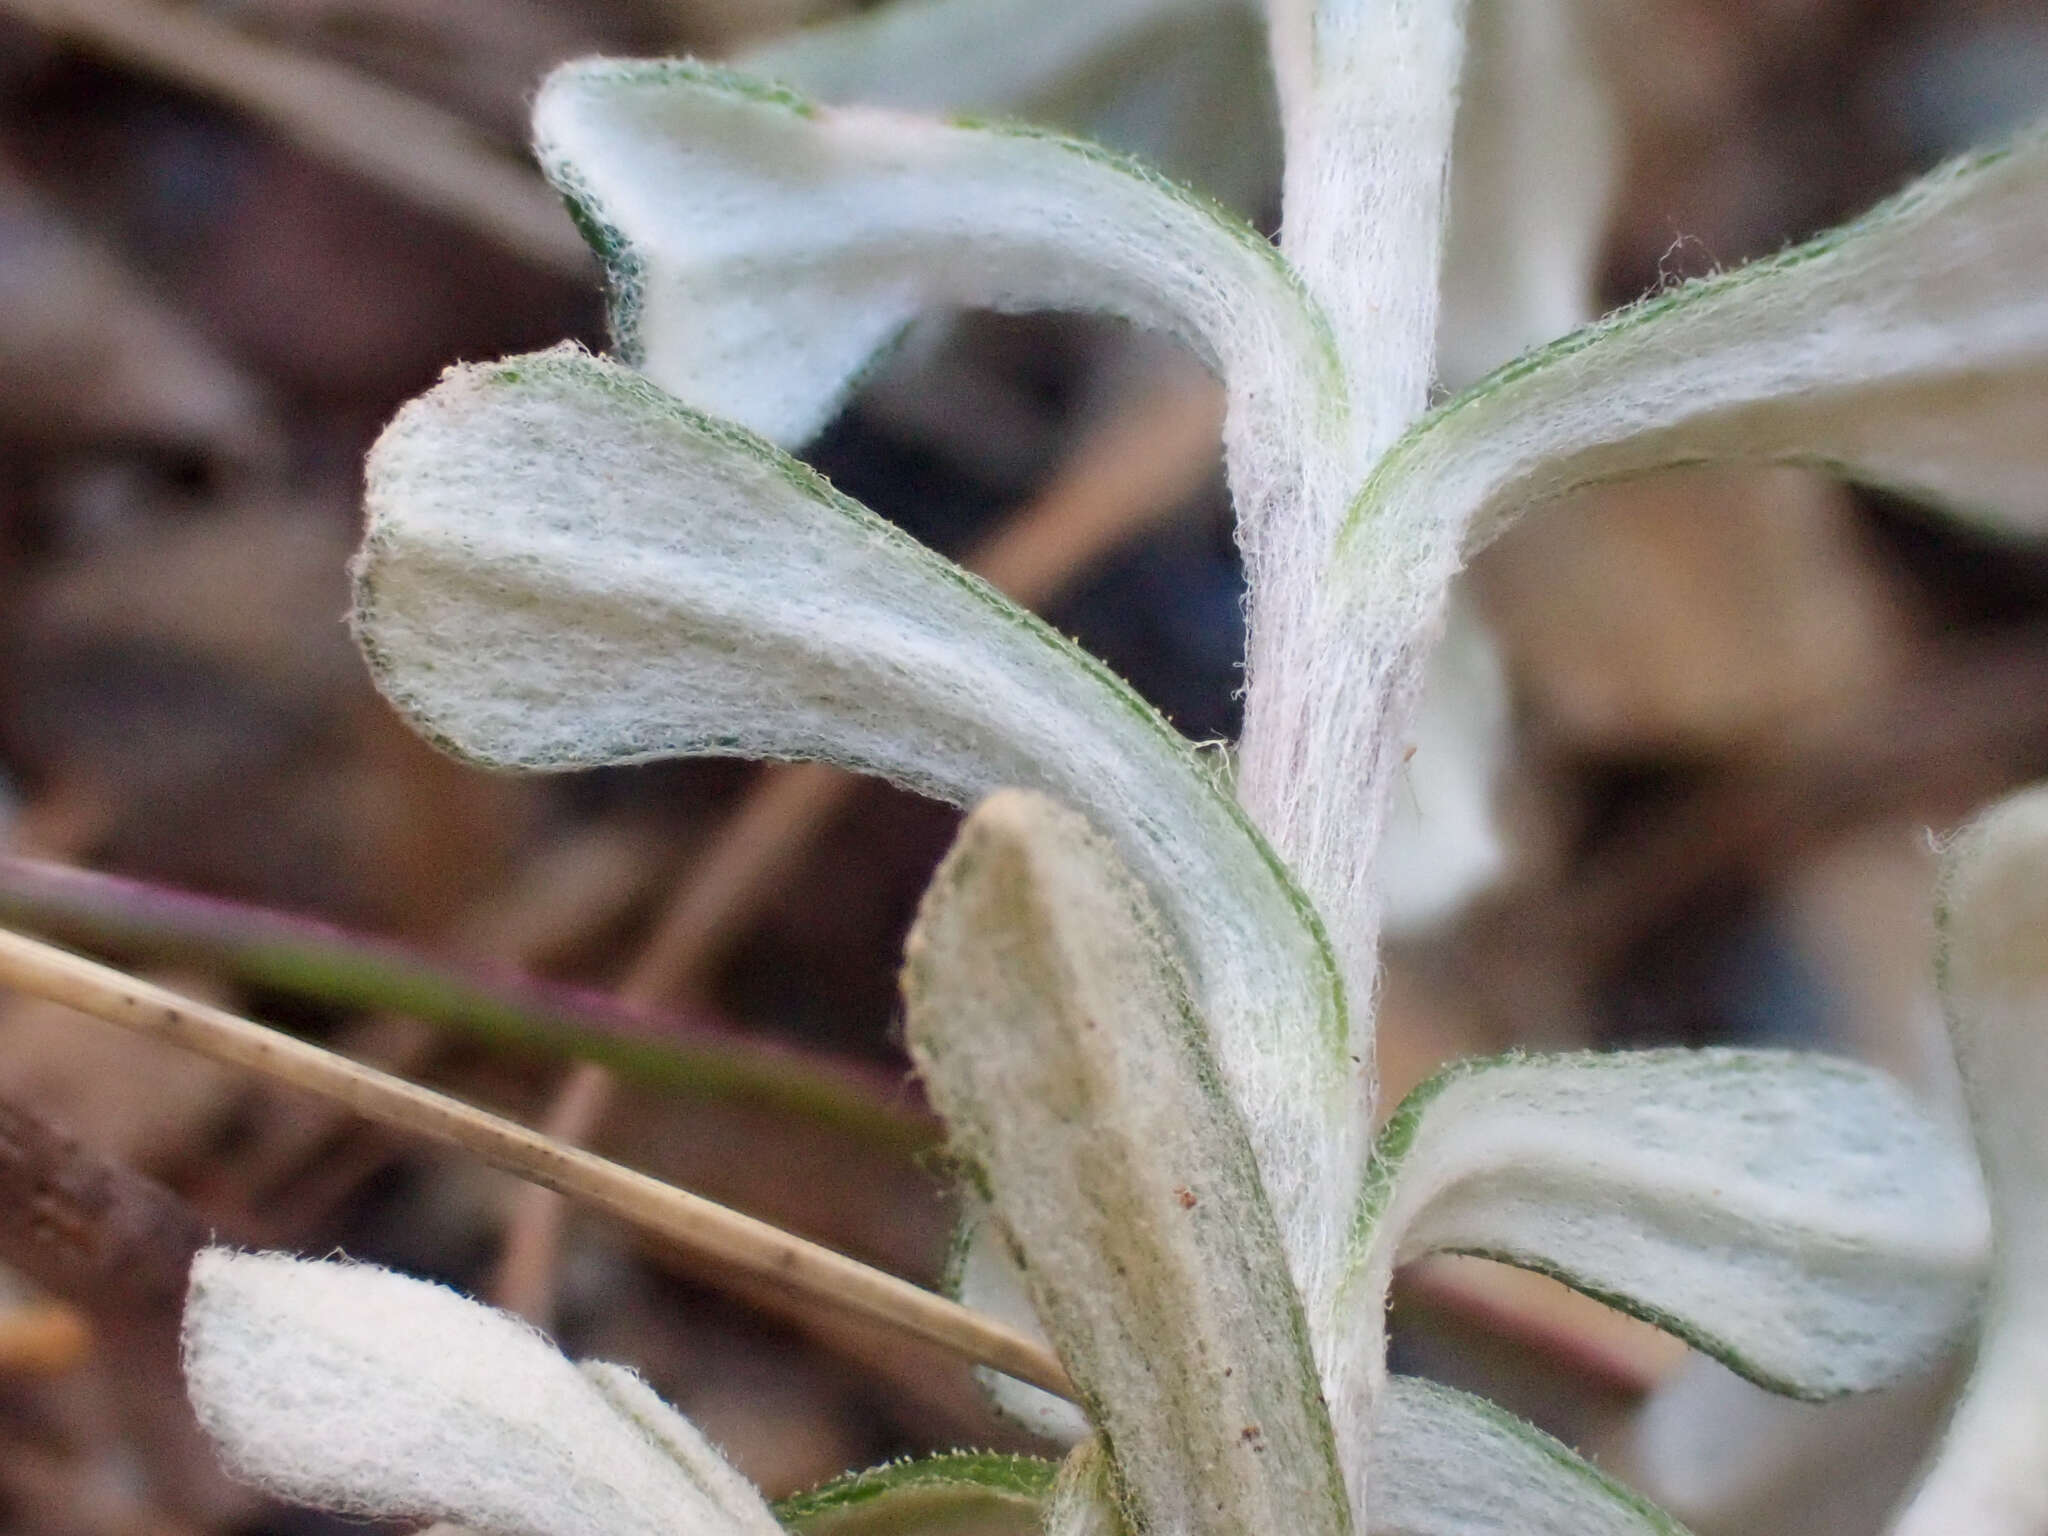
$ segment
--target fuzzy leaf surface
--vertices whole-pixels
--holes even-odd
[[[1339,1534],[1350,1529],[1348,1501],[1302,1315],[1242,1124],[1224,1093],[1167,935],[1143,890],[1083,819],[1037,794],[1005,790],[972,813],[926,894],[908,948],[904,980],[907,1044],[962,1158],[1016,1252],[1030,1298],[1112,1452],[1121,1497],[1135,1529],[1235,1536],[1261,1530]]]
[[[537,155],[576,213],[610,275],[613,327],[620,355],[687,402],[788,445],[804,442],[829,420],[872,359],[923,312],[957,308],[1105,311],[1182,337],[1222,374],[1230,390],[1229,432],[1239,505],[1258,510],[1297,483],[1305,457],[1343,414],[1328,329],[1268,240],[1202,199],[1104,148],[1032,128],[944,123],[874,108],[822,108],[783,88],[686,61],[585,61],[562,66],[545,83],[534,112]]]
[[[1085,810],[1154,894],[1191,974],[1224,1074],[1246,1117],[1299,1274],[1332,1284],[1365,1143],[1340,985],[1313,913],[1206,764],[1130,689],[1052,630],[750,433],[694,412],[632,373],[569,348],[451,372],[438,388],[403,410],[373,449],[368,468],[369,531],[357,565],[356,632],[380,689],[433,740],[495,768],[560,769],[693,755],[821,759],[963,804],[1006,784],[1035,788]]]
[[[1390,1377],[1381,1395],[1372,1447],[1370,1536],[1686,1536],[1678,1522],[1615,1482],[1551,1436],[1484,1400],[1418,1378]]]
[[[2048,283],[2041,282],[2039,253],[2048,247],[2048,129],[2037,128],[2007,147],[1952,164],[1854,224],[1771,259],[1671,290],[1506,365],[1429,414],[1379,458],[1311,571],[1281,580],[1320,592],[1325,600],[1268,653],[1254,628],[1240,783],[1245,801],[1321,910],[1354,977],[1371,940],[1372,850],[1390,782],[1389,744],[1399,740],[1443,594],[1462,562],[1527,509],[1589,485],[1685,464],[1726,461],[1807,466],[1925,500],[1999,531],[2048,534]]]
[[[958,1452],[887,1464],[848,1475],[777,1503],[775,1513],[785,1529],[799,1536],[951,1536],[985,1532],[985,1536],[1035,1536],[1058,1470],[1056,1464],[1031,1457],[990,1453]]]
[[[1435,526],[1470,549],[1490,539],[1525,508],[1587,485],[1681,464],[1728,460],[1806,465],[1937,504],[1998,530],[2048,533],[2048,285],[2041,282],[2040,252],[2048,247],[2048,126],[2036,127],[2007,146],[1947,165],[1855,223],[1772,258],[1682,286],[1527,355],[1440,407],[1392,450],[1351,511],[1346,550],[1378,547],[1385,524]]]
[[[1381,1133],[1365,1219],[1370,1306],[1379,1307],[1393,1265],[1434,1252],[1471,1253],[1542,1272],[1674,1333],[1763,1387],[1816,1399],[1877,1386],[1928,1360],[1964,1329],[1979,1294],[1986,1254],[1988,1218],[1969,1151],[1884,1074],[1857,1064],[1813,1055],[1749,1050],[1659,1051],[1502,1058],[1457,1065],[1415,1091]]]
[[[780,1536],[761,1496],[695,1430],[632,1375],[617,1367],[577,1368],[528,1325],[441,1287],[374,1267],[213,1249],[195,1260],[184,1327],[184,1369],[194,1409],[232,1472],[283,1497],[361,1518],[447,1521],[508,1536]]]

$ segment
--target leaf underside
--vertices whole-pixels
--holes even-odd
[[[182,1338],[186,1384],[197,1415],[233,1473],[286,1498],[354,1516],[438,1521],[526,1536],[676,1536],[779,1536],[774,1520],[758,1493],[687,1423],[632,1374],[616,1366],[575,1366],[527,1324],[437,1286],[374,1267],[214,1249],[203,1251],[194,1264]]]
[[[1345,1533],[1348,1504],[1303,1319],[1241,1122],[1222,1091],[1177,965],[1146,896],[1082,819],[1037,795],[1006,790],[971,814],[924,898],[907,950],[904,986],[908,1048],[989,1210],[1014,1248],[1030,1299],[1109,1446],[1135,1529],[1232,1534],[1247,1530]]]
[[[1584,486],[1685,464],[1727,460],[1804,465],[1922,500],[2003,532],[2048,533],[2048,288],[2040,280],[2040,252],[2048,247],[2048,124],[1996,149],[1950,164],[1854,223],[1769,259],[1678,287],[1529,354],[1456,396],[1415,427],[1378,467],[1354,506],[1337,572],[1379,545],[1378,528],[1422,519],[1462,537],[1468,555],[1529,507]]]
[[[1008,784],[1037,789],[1084,810],[1153,893],[1188,969],[1223,1073],[1255,1137],[1260,1163],[1296,1262],[1333,1227],[1322,1204],[1360,1119],[1340,985],[1314,914],[1206,764],[1129,688],[1054,631],[749,433],[690,410],[633,373],[570,348],[452,372],[387,428],[368,461],[369,530],[356,567],[356,633],[380,690],[433,741],[487,766],[556,770],[691,755],[821,759],[961,804]]]
[[[785,88],[689,61],[591,60],[563,65],[545,82],[535,108],[536,152],[607,267],[619,353],[687,402],[793,446],[827,423],[873,359],[923,313],[958,308],[1103,311],[1182,337],[1225,375],[1248,449],[1277,455],[1275,474],[1336,411],[1337,370],[1324,324],[1271,244],[1246,224],[1142,166],[1095,145],[1024,126],[945,123],[873,108],[817,106]]]
[[[1672,1517],[1613,1481],[1562,1444],[1492,1403],[1427,1381],[1395,1375],[1383,1389],[1373,1438],[1369,1536],[1686,1536]]]
[[[1921,1364],[1960,1335],[1977,1301],[1988,1238],[1982,1194],[1967,1148],[1880,1072],[1845,1061],[1778,1051],[1666,1051],[1503,1058],[1457,1065],[1414,1092],[1382,1132],[1361,1235],[1365,1288],[1383,1284],[1393,1265],[1436,1252],[1472,1253],[1541,1272],[1670,1331],[1768,1389],[1810,1399],[1876,1387]]]

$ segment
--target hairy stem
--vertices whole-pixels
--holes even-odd
[[[1242,530],[1251,593],[1247,696],[1239,794],[1330,924],[1355,1007],[1363,1014],[1374,992],[1379,917],[1369,868],[1399,760],[1398,747],[1448,573],[1392,528],[1373,590],[1375,627],[1360,654],[1330,655],[1325,582],[1344,515],[1373,462],[1426,408],[1433,372],[1448,165],[1463,47],[1464,0],[1296,0],[1272,8],[1273,52],[1282,95],[1287,148],[1281,244],[1332,326],[1345,375],[1349,419],[1336,449],[1302,468],[1298,502],[1283,515]],[[1345,768],[1350,791],[1337,794],[1308,742],[1315,716],[1338,709],[1377,745]],[[1354,1021],[1354,1050],[1370,1063],[1370,1020]]]

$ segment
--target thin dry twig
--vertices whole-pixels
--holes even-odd
[[[371,1120],[466,1150],[493,1166],[596,1207],[641,1229],[831,1306],[860,1313],[1065,1397],[1075,1390],[1057,1359],[1044,1346],[1003,1324],[866,1265],[447,1096],[369,1069],[308,1043],[24,936],[0,930],[0,983],[348,1106]]]
[[[1186,364],[1169,366],[1144,394],[1087,437],[1047,488],[968,558],[967,566],[1023,605],[1040,606],[1098,560],[1184,504],[1213,468],[1222,421],[1222,393],[1207,375]],[[764,768],[746,798],[683,878],[619,992],[627,1005],[652,1008],[699,992],[803,853],[850,799],[860,780],[822,764],[779,764]],[[499,1304],[544,1327],[550,1318],[565,1209],[546,1189],[521,1189],[509,1216],[493,1295]],[[613,1097],[614,1077],[603,1065],[583,1061],[566,1076],[542,1122],[548,1134],[570,1144],[587,1141]]]
[[[794,860],[843,805],[857,781],[821,764],[792,764],[765,768],[739,809],[725,821],[657,920],[655,931],[619,990],[620,1001],[630,1008],[654,1008],[665,999],[701,992],[711,971],[746,930]],[[497,1304],[545,1328],[552,1318],[557,1261],[567,1212],[559,1196],[531,1184],[515,1194],[492,1292]],[[607,1065],[586,1059],[571,1069],[548,1106],[541,1129],[552,1138],[572,1145],[587,1141],[612,1099],[618,1077]]]
[[[661,1092],[757,1102],[912,1156],[931,1146],[936,1130],[928,1116],[903,1101],[893,1074],[762,1039],[698,1009],[627,1003],[612,994],[536,980],[529,970],[471,966],[327,923],[197,893],[43,860],[0,855],[0,922],[125,964],[190,965],[253,987],[380,1015],[421,1021],[507,1050],[597,1060],[626,1080]],[[506,955],[508,945],[482,940],[464,947]],[[514,952],[510,963],[519,967],[536,958]]]
[[[174,8],[147,0],[0,0],[0,7],[47,33],[247,112],[308,152],[351,173],[365,177],[438,214],[454,219],[540,266],[580,279],[594,271],[591,258],[559,202],[539,177],[500,152],[461,119],[345,67],[253,39],[192,7]]]

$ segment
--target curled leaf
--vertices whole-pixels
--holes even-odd
[[[1759,1384],[1792,1396],[1818,1398],[1878,1386],[1923,1363],[1961,1334],[1977,1301],[1988,1238],[1983,1198],[1967,1149],[1881,1072],[1841,1060],[1773,1051],[1665,1051],[1483,1060],[1453,1067],[1412,1093],[1381,1134],[1367,1207],[1358,1307],[1377,1310],[1393,1265],[1432,1252],[1472,1253],[1542,1272],[1676,1334]]]
[[[2048,532],[2048,505],[2040,494],[2048,457],[2048,295],[2039,279],[2039,252],[2048,246],[2048,125],[1944,168],[1852,224],[1769,259],[1678,287],[1513,362],[1430,414],[1386,457],[1354,505],[1336,570],[1384,542],[1389,524],[1426,543],[1433,529],[1470,551],[1528,507],[1584,486],[1679,464],[1726,460],[1807,465],[1923,499],[2002,530]]]
[[[569,348],[451,372],[435,390],[403,410],[373,449],[368,468],[369,531],[357,565],[356,632],[380,689],[432,739],[490,766],[551,770],[692,754],[822,759],[959,803],[1006,784],[1032,787],[1086,809],[1154,894],[1195,985],[1224,1077],[1256,1134],[1261,1167],[1303,1283],[1331,1284],[1366,1136],[1340,986],[1313,912],[1203,761],[1131,690],[1055,632],[753,435],[690,410],[632,373]]]
[[[614,333],[621,355],[678,397],[784,444],[801,443],[824,425],[874,357],[923,312],[959,307],[1104,311],[1180,336],[1216,367],[1229,386],[1233,472],[1241,508],[1253,516],[1285,497],[1343,412],[1327,328],[1273,247],[1254,230],[1183,189],[1103,148],[1029,127],[947,124],[871,108],[822,108],[783,88],[686,61],[581,61],[556,70],[535,106],[536,153],[575,211],[609,272]]]
[[[1596,483],[1707,460],[1806,465],[1920,498],[2002,531],[2048,533],[2048,290],[2039,279],[2039,252],[2048,248],[2048,128],[2036,128],[2007,147],[1952,164],[1854,224],[1773,258],[1661,294],[1505,366],[1430,413],[1377,461],[1336,534],[1303,556],[1316,564],[1262,581],[1322,595],[1253,643],[1242,775],[1245,801],[1319,907],[1353,976],[1376,938],[1372,861],[1400,741],[1419,689],[1421,657],[1441,619],[1441,598],[1460,563],[1526,509]]]

